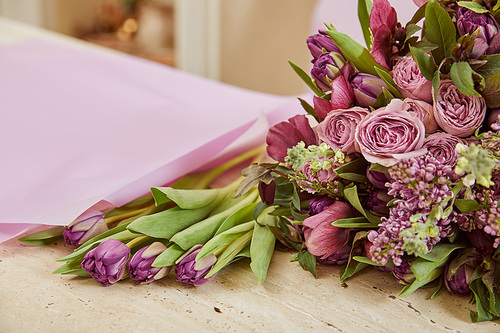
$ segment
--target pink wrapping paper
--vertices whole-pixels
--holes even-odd
[[[269,125],[303,111],[294,97],[275,96],[241,89],[181,72],[171,68],[127,55],[42,40],[33,39],[0,47],[0,98],[1,104],[0,136],[2,161],[0,165],[0,242],[13,236],[31,224],[66,225],[86,209],[97,203],[119,206],[141,195],[148,193],[150,187],[166,184],[198,168],[228,150],[244,149],[264,139],[265,131]]]

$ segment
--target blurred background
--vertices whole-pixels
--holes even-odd
[[[362,43],[362,39],[356,12],[357,1],[349,0],[152,0],[0,0],[0,16],[81,39],[93,43],[178,68],[185,71],[245,88],[280,95],[297,95],[306,91],[305,86],[288,64],[289,59],[307,71],[311,70],[310,56],[304,40],[323,26],[323,22],[334,22],[337,29],[347,33]],[[411,0],[392,1],[402,22],[406,22],[409,18],[405,14],[416,10]]]

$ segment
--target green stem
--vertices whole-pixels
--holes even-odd
[[[148,236],[144,235],[135,238],[126,243],[126,245],[130,248],[134,247],[151,238]]]
[[[118,215],[113,216],[105,219],[105,222],[108,224],[125,219],[143,213],[149,209],[151,207],[148,207],[144,208],[128,212]]]

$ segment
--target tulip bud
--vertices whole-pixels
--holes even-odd
[[[386,189],[388,188],[384,185],[389,181],[389,176],[387,173],[371,170],[370,171],[370,167],[368,167],[366,173],[367,177],[371,184],[380,189]]]
[[[494,250],[494,238],[490,235],[479,229],[476,229],[466,233],[466,235],[473,247],[480,253],[484,255],[490,255]]]
[[[316,85],[321,91],[326,92],[331,90],[331,82],[340,75],[342,74],[341,69],[345,66],[346,61],[341,53],[333,52],[326,52],[321,54],[315,62],[311,71],[311,75]]]
[[[377,215],[389,215],[389,208],[386,204],[394,198],[386,192],[388,190],[376,189],[370,193],[364,201],[364,206],[371,212]]]
[[[78,246],[84,243],[88,240],[108,230],[107,224],[104,219],[104,213],[98,211],[88,210],[68,225],[65,229],[63,233],[63,237],[66,243],[74,246]]]
[[[124,278],[128,273],[126,268],[130,255],[130,247],[119,241],[112,238],[101,243],[95,248],[86,253],[80,266],[97,281],[103,285],[108,286],[113,284]]]
[[[183,284],[186,285],[198,286],[206,282],[215,276],[215,274],[208,278],[205,277],[211,269],[214,264],[216,263],[217,259],[215,255],[211,254],[198,261],[195,260],[197,255],[202,247],[202,245],[195,245],[182,256],[178,260],[175,267],[176,279]]]
[[[470,34],[471,35],[477,31],[479,32],[478,36],[476,37],[471,56],[477,58],[486,53],[490,54],[495,53],[499,50],[491,50],[491,52],[487,52],[493,39],[499,32],[494,18],[489,14],[477,13],[468,9],[460,6],[457,12],[457,28],[460,35]]]
[[[356,73],[352,75],[350,80],[351,86],[353,90],[356,103],[358,106],[365,107],[373,106],[376,101],[379,94],[383,92],[382,87],[388,88],[384,81],[376,76],[370,74],[362,73]]]
[[[466,296],[470,294],[470,290],[469,283],[476,268],[482,261],[481,255],[474,248],[470,248],[463,251],[455,258],[448,263],[444,272],[444,281],[448,290],[461,296]]]
[[[411,270],[411,261],[407,261],[403,260],[400,266],[394,266],[393,274],[396,278],[399,283],[405,285],[411,284],[415,279],[414,273]]]
[[[322,257],[317,258],[318,262],[319,262],[326,265],[342,265],[344,264],[348,261],[352,247],[348,245],[345,245],[345,246],[337,251],[326,258],[322,258]]]
[[[327,52],[334,52],[342,54],[339,48],[324,30],[318,30],[319,33],[308,37],[306,41],[307,42],[307,46],[310,51],[313,58],[312,62],[314,63],[319,57],[322,53]]]
[[[273,205],[275,196],[276,182],[272,181],[268,184],[263,183],[265,182],[259,182],[258,187],[259,194],[262,201],[267,204],[269,205]]]
[[[156,258],[167,249],[165,245],[159,242],[155,242],[137,251],[132,257],[128,264],[128,270],[131,279],[144,283],[149,283],[161,279],[170,273],[171,267],[151,267]]]
[[[310,200],[309,204],[310,214],[311,216],[320,213],[325,210],[332,205],[335,200],[327,196],[315,196]]]

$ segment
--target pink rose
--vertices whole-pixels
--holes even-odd
[[[486,103],[483,97],[477,96],[471,96],[463,94],[456,87],[451,80],[443,80],[440,84],[437,95],[437,99],[433,109],[435,119],[438,125],[447,133],[460,137],[467,137],[473,134],[477,128],[481,125],[485,117],[486,111]]]
[[[414,112],[417,116],[424,124],[426,134],[431,134],[437,132],[439,128],[434,118],[433,111],[433,106],[426,102],[418,100],[414,100],[409,98],[407,98],[403,101],[403,105],[402,109],[409,112]]]
[[[352,206],[348,203],[341,201],[335,201],[330,207],[320,213],[307,218],[303,221],[305,244],[309,252],[321,259],[325,259],[341,250],[350,240],[351,229],[336,227],[331,225],[333,221],[354,216],[355,212]]]
[[[392,74],[394,82],[403,97],[424,101],[428,103],[432,103],[432,82],[424,77],[420,71],[418,65],[411,56],[407,56],[398,60],[393,69]]]
[[[358,151],[361,152],[365,159],[372,163],[378,163],[384,166],[389,167],[397,163],[398,160],[415,157],[425,154],[427,150],[423,148],[423,144],[425,137],[425,128],[422,122],[415,114],[402,110],[400,101],[396,100],[392,100],[390,104],[385,108],[381,108],[372,112],[362,119],[358,125],[355,132],[355,143]]]
[[[337,110],[330,112],[326,118],[315,128],[317,134],[320,141],[327,143],[332,149],[341,149],[344,153],[349,154],[355,152],[356,150],[354,146],[354,135],[356,127],[360,120],[369,114],[369,110],[361,107],[354,107],[346,110]]]
[[[424,140],[424,147],[428,149],[428,152],[432,154],[435,158],[439,160],[446,165],[455,166],[458,158],[458,155],[456,151],[456,147],[458,143],[464,143],[462,139],[450,134],[442,132],[438,132],[430,135]]]

